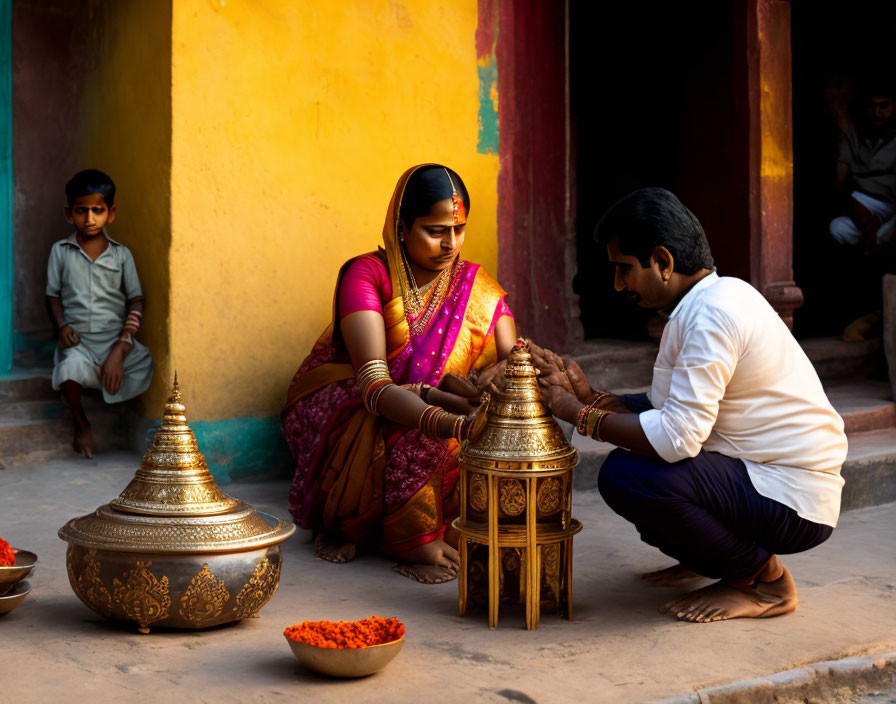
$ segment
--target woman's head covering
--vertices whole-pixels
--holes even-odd
[[[446,195],[442,197],[434,196],[435,200],[428,204],[427,213],[433,203],[444,198],[452,198],[455,214],[455,223],[469,211],[469,197],[465,187],[459,176],[443,165],[430,163],[415,166],[407,170],[398,181],[390,202],[383,231],[383,237],[394,297],[402,297],[414,288],[410,266],[398,235],[402,205],[408,185],[415,173],[423,169],[437,169],[444,174]],[[409,226],[414,223],[405,223]]]

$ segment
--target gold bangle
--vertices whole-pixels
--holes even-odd
[[[596,419],[592,436],[592,438],[599,442],[604,442],[600,435],[600,428],[602,423],[605,418],[609,415],[616,414],[612,411],[600,410],[600,415]]]

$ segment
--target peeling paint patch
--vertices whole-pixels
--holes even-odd
[[[479,109],[478,114],[478,136],[477,151],[482,154],[497,154],[499,142],[498,103],[497,81],[498,71],[495,50],[498,28],[498,7],[497,0],[478,0],[478,23],[476,34]]]

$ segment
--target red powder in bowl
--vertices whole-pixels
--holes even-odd
[[[0,538],[0,566],[14,566],[16,562],[15,552],[8,542]]]
[[[284,634],[288,639],[324,648],[341,649],[360,648],[387,643],[400,639],[405,633],[405,626],[395,618],[386,618],[373,616],[359,621],[349,622],[315,621],[317,622],[306,621],[286,628]]]

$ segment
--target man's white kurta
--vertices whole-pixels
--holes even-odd
[[[640,414],[641,425],[654,450],[669,463],[695,456],[703,449],[743,460],[756,491],[795,510],[802,518],[836,527],[844,481],[839,473],[848,451],[843,421],[828,401],[815,369],[780,317],[757,290],[743,280],[711,274],[699,281],[676,306],[663,333],[649,397],[654,409]]]

